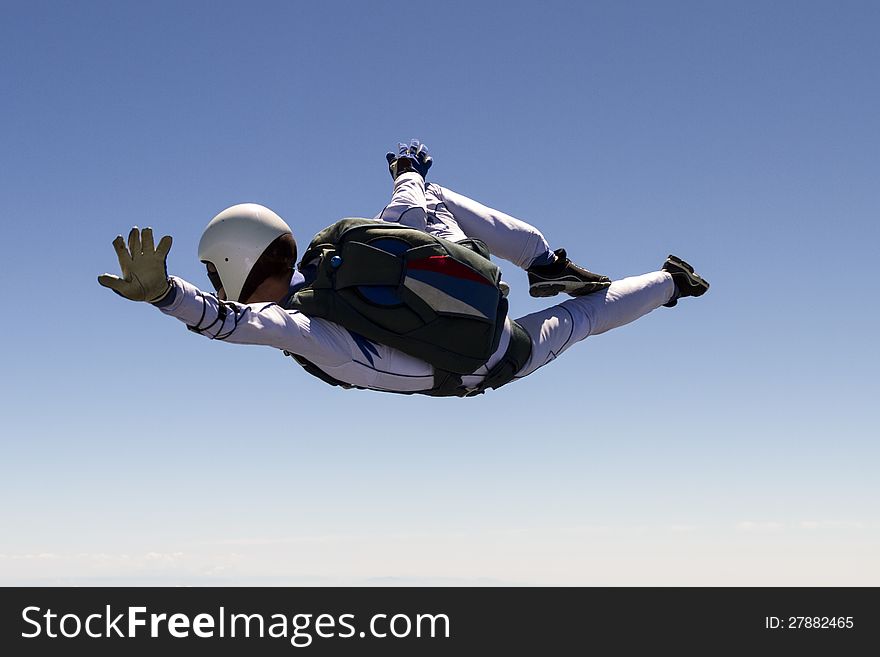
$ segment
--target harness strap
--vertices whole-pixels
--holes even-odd
[[[511,319],[511,337],[507,348],[501,359],[489,371],[482,382],[476,389],[468,390],[463,387],[461,375],[435,368],[434,377],[434,385],[430,390],[418,391],[389,391],[398,394],[421,394],[442,397],[456,396],[461,397],[469,397],[482,394],[488,389],[497,389],[513,380],[515,376],[526,364],[531,354],[531,339],[525,330],[516,322]],[[365,389],[365,388],[337,380],[316,365],[300,355],[284,350],[284,354],[291,357],[310,374],[331,385],[349,389]]]
[[[476,390],[470,392],[465,396],[472,396],[484,393],[488,389],[497,389],[514,380],[515,376],[527,363],[531,355],[532,346],[531,339],[526,331],[515,321],[511,320],[511,337],[507,348],[502,358],[489,371],[480,385]]]

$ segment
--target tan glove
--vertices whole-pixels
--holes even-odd
[[[145,228],[141,231],[135,226],[129,234],[127,250],[122,236],[118,235],[113,242],[119,261],[122,277],[104,273],[97,278],[99,283],[126,298],[136,301],[156,302],[162,299],[171,289],[167,274],[166,259],[172,244],[172,236],[164,236],[155,248],[151,228]]]

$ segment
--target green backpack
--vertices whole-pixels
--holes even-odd
[[[425,394],[465,396],[503,385],[524,365],[530,352],[530,340],[523,330],[515,324],[508,352],[477,392],[461,390],[461,375],[470,374],[485,364],[498,347],[509,307],[500,285],[500,270],[491,260],[484,244],[476,240],[454,243],[409,226],[366,219],[350,218],[339,221],[318,233],[310,243],[300,263],[301,271],[315,270],[310,282],[293,295],[286,306],[310,316],[329,320],[372,341],[392,347],[435,366],[435,388]],[[300,357],[296,358],[307,370],[328,382],[342,385]]]

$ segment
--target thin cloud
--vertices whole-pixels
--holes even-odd
[[[783,523],[772,521],[742,521],[736,524],[736,530],[743,532],[776,532],[781,531],[786,527]]]
[[[797,524],[799,528],[807,530],[861,530],[867,528],[867,524],[859,521],[823,521],[806,520]]]
[[[812,520],[803,520],[795,522],[763,521],[742,521],[736,524],[736,530],[743,532],[777,532],[795,530],[817,531],[822,530],[862,530],[868,528],[868,524],[860,521]]]

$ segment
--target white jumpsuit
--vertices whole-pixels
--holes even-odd
[[[207,337],[235,343],[266,345],[300,355],[336,379],[356,386],[384,391],[415,392],[432,389],[434,382],[432,365],[389,347],[368,340],[324,319],[310,318],[297,311],[285,309],[275,303],[242,304],[218,301],[215,296],[172,276],[173,294],[164,300],[160,310],[186,323],[191,329]],[[405,173],[396,179],[392,200],[377,218],[420,228],[430,233],[455,241],[470,237],[484,241],[492,254],[525,268],[550,250],[545,239],[535,227],[433,183],[427,186],[417,173]],[[614,281],[606,290],[566,301],[516,320],[532,338],[531,357],[515,378],[522,378],[557,357],[572,344],[633,321],[666,303],[674,294],[674,284],[668,272],[660,271]],[[510,339],[509,320],[498,349],[486,365],[461,380],[466,387],[477,387],[488,370],[503,356]]]

